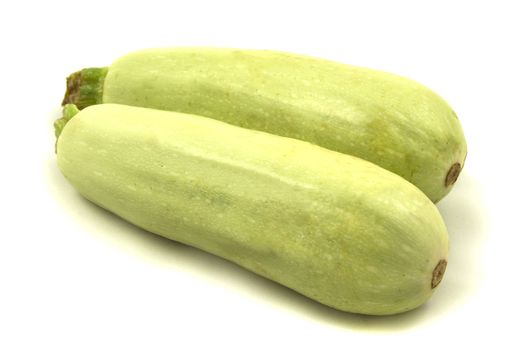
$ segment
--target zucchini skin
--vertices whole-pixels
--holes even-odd
[[[464,165],[467,149],[464,133],[456,114],[442,98],[427,88],[409,79],[381,71],[352,66],[305,56],[273,51],[208,48],[146,49],[125,55],[110,66],[103,84],[102,102],[125,104],[202,115],[239,126],[307,141],[329,149],[366,159],[403,177],[417,186],[433,201],[437,202],[450,191]]]
[[[211,119],[178,113],[112,104],[103,104],[85,108],[66,124],[57,141],[58,166],[66,178],[84,197],[143,229],[198,248],[229,260],[333,308],[356,313],[379,315],[399,313],[418,307],[431,296],[443,273],[442,264],[447,259],[448,237],[445,225],[436,207],[420,190],[400,177],[364,160],[332,151],[298,140],[241,128]]]

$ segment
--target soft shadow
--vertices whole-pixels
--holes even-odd
[[[90,202],[79,195],[69,186],[58,171],[54,158],[50,158],[48,164],[49,181],[54,197],[62,206],[66,215],[78,216],[79,224],[89,227],[100,240],[124,250],[146,261],[159,265],[176,267],[230,289],[234,293],[239,293],[254,299],[258,303],[262,303],[308,317],[313,320],[323,322],[335,326],[370,331],[399,331],[420,325],[450,309],[457,301],[457,293],[460,300],[464,300],[473,288],[458,278],[465,271],[470,270],[473,260],[475,245],[471,246],[472,235],[475,228],[466,223],[479,214],[477,210],[468,209],[469,201],[466,197],[471,193],[468,177],[464,176],[461,186],[457,186],[458,197],[439,205],[450,223],[450,231],[458,231],[458,227],[467,228],[467,232],[453,244],[454,248],[447,274],[447,280],[428,303],[412,311],[397,315],[387,316],[371,316],[355,314],[339,311],[323,305],[279,284],[248,271],[226,260],[186,245],[166,239],[138,228]],[[470,245],[467,249],[472,257],[467,259],[454,257],[466,245]],[[471,201],[477,202],[479,196],[475,195]],[[92,229],[94,224],[91,220],[96,222],[96,230]],[[456,207],[463,209],[452,209]]]
[[[484,277],[483,254],[489,231],[488,210],[484,198],[484,193],[479,181],[467,172],[463,172],[452,192],[443,200],[437,206],[443,217],[448,229],[450,240],[450,249],[447,270],[438,295],[440,308],[448,310],[467,303],[479,289]]]

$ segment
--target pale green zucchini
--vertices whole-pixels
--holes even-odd
[[[403,177],[417,186],[435,203],[448,193],[459,174],[466,156],[466,144],[461,126],[455,113],[443,99],[427,88],[411,80],[388,73],[298,55],[269,51],[199,48],[176,48],[148,50],[131,53],[119,59],[108,68],[88,69],[73,74],[68,80],[68,89],[64,102],[77,104],[80,108],[95,103],[116,103],[189,113],[210,117],[240,126],[307,141],[329,149],[366,159]]]
[[[400,177],[369,162],[294,139],[241,128],[212,119],[173,112],[110,104],[87,107],[69,121],[58,138],[57,155],[59,168],[72,185],[87,199],[146,230],[201,249],[236,263],[256,273],[282,284],[319,302],[340,310],[377,315],[400,313],[417,307],[427,300],[442,278],[446,265],[448,242],[446,227],[436,207],[420,190]]]

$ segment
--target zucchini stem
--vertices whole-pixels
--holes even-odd
[[[62,116],[62,117],[54,121],[55,137],[58,139],[63,129],[69,120],[76,115],[79,111],[79,110],[76,105],[72,104],[67,104],[63,107]]]
[[[67,83],[66,92],[61,105],[73,104],[77,106],[79,110],[91,105],[102,103],[103,87],[104,81],[108,71],[108,67],[103,67],[99,68],[86,68],[73,73],[67,77]]]

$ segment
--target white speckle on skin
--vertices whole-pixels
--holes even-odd
[[[136,191],[136,187],[132,185],[127,185],[127,188],[131,190]]]
[[[383,240],[377,240],[377,242],[376,243],[381,247],[387,248],[388,246],[388,244]]]
[[[103,176],[103,173],[102,173],[98,171],[94,171],[94,173],[93,171],[94,175],[99,176]]]
[[[366,265],[366,270],[373,273],[377,273],[378,271],[378,270],[375,266],[369,265],[367,267]]]

